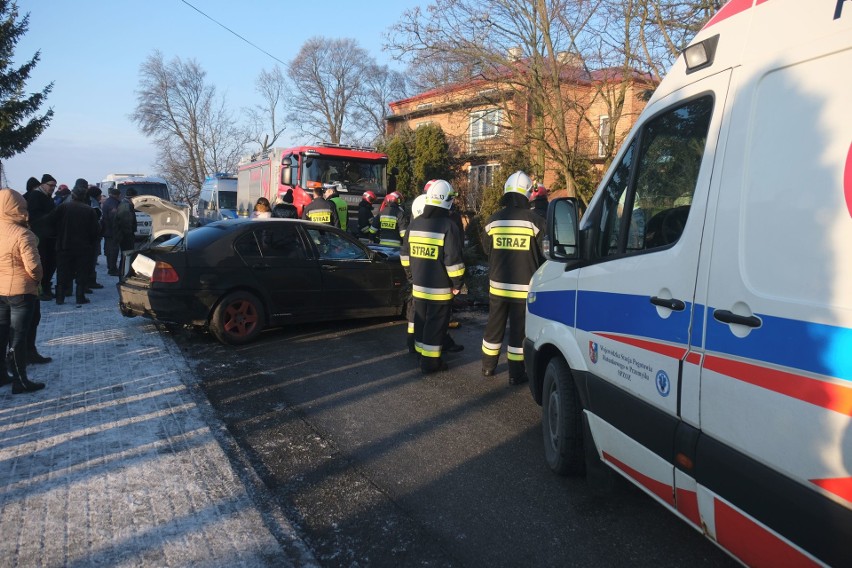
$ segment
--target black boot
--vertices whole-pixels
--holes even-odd
[[[11,371],[12,369],[12,393],[15,394],[38,391],[45,387],[44,383],[41,383],[28,380],[27,375],[25,362],[21,360],[23,357],[16,356],[14,350],[10,351],[12,362]]]
[[[34,347],[30,347],[28,351],[28,364],[43,364],[48,363],[52,361],[52,357],[47,357],[40,354]]]
[[[85,304],[90,303],[89,299],[85,297],[85,293],[86,289],[78,285],[76,289],[76,302],[78,306]]]
[[[63,305],[65,300],[65,296],[63,286],[57,285],[55,289],[56,292],[55,299],[57,305]]]

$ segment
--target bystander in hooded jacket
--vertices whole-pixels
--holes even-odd
[[[2,188],[0,192],[0,296],[11,296],[27,294],[37,295],[39,282],[42,277],[42,268],[37,246],[36,236],[28,227],[27,203],[21,194],[11,188]]]

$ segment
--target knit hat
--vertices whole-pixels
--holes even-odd
[[[76,180],[74,187],[72,190],[72,198],[78,201],[83,201],[87,198],[88,190],[88,182],[84,179],[81,178]]]
[[[88,185],[89,187],[88,181],[82,178],[78,178],[75,182],[74,189],[73,187],[72,192],[77,189],[81,188],[87,192],[88,192]]]
[[[98,199],[102,196],[102,192],[100,188],[98,186],[94,185],[89,185],[88,192],[88,193],[91,198]]]
[[[56,179],[52,176],[49,174],[43,174],[41,181],[41,184],[44,184],[52,182],[56,183]]]
[[[27,180],[26,185],[26,192],[28,192],[34,189],[40,185],[40,183],[37,178],[33,177],[31,177]]]

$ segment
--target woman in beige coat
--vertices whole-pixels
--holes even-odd
[[[10,188],[1,188],[0,193],[0,347],[9,345],[12,377],[7,376],[6,357],[0,357],[0,384],[12,383],[12,394],[35,391],[44,388],[44,384],[29,381],[26,372],[27,350],[27,332],[32,322],[42,270],[35,234],[28,227],[27,203],[20,193]]]

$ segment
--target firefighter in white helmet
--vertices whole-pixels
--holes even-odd
[[[442,357],[442,351],[450,318],[453,298],[459,293],[465,268],[462,256],[463,242],[461,232],[449,216],[455,193],[450,184],[443,180],[431,180],[425,187],[425,206],[422,214],[413,220],[408,228],[400,253],[401,263],[411,273],[414,308],[414,329],[415,349],[421,356],[420,361],[421,371],[426,374],[447,369]]]
[[[525,172],[518,171],[510,175],[504,186],[504,193],[500,203],[502,208],[489,218],[485,226],[485,235],[482,241],[484,250],[489,257],[489,313],[482,344],[482,375],[491,376],[495,373],[507,323],[509,323],[509,336],[507,350],[510,384],[519,384],[527,381],[524,365],[523,347],[526,300],[532,275],[543,262],[542,243],[545,232],[545,220],[529,209],[529,197],[533,189],[533,182]]]

